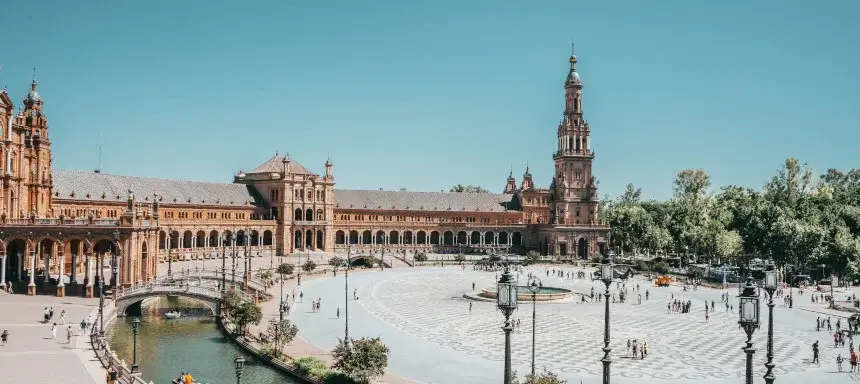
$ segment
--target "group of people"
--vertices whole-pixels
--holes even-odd
[[[643,341],[641,343],[636,339],[627,339],[627,355],[635,359],[635,358],[644,359],[645,356],[647,356],[648,349],[647,348],[647,342]]]
[[[190,372],[182,372],[178,378],[173,381],[173,384],[191,384],[195,383],[193,377]]]

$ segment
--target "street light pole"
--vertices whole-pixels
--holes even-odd
[[[348,313],[349,302],[348,293],[348,273],[350,265],[349,261],[351,256],[351,249],[348,249],[346,264],[344,272],[345,278],[345,334],[344,341],[348,341],[349,334]]]
[[[503,384],[512,384],[511,363],[511,343],[510,336],[511,332],[514,328],[511,318],[511,314],[517,309],[517,304],[518,294],[516,277],[511,273],[508,265],[506,263],[504,272],[497,284],[497,305],[499,309],[503,314],[505,318],[505,322],[502,328],[505,334],[504,379]]]
[[[601,360],[603,364],[603,384],[610,384],[610,365],[612,361],[610,354],[611,350],[610,345],[610,328],[609,324],[610,316],[609,304],[610,298],[610,287],[614,277],[614,268],[611,259],[607,258],[603,264],[601,264],[601,280],[605,286],[604,300],[605,302],[605,314],[604,319],[605,323],[604,332],[604,356]]]
[[[752,335],[759,325],[759,300],[757,286],[753,284],[753,280],[751,275],[749,275],[745,286],[743,287],[739,296],[739,324],[745,332],[747,337],[745,346],[743,349],[746,354],[746,384],[753,384],[753,371],[752,358],[755,350],[751,341]]]
[[[777,288],[777,280],[775,271],[772,264],[771,264],[768,270],[765,271],[765,276],[764,287],[768,295],[768,311],[769,311],[767,343],[767,361],[765,364],[767,371],[764,377],[766,384],[773,384],[775,377],[772,371],[775,366],[773,362],[773,311],[774,307],[773,296]]]
[[[529,282],[529,288],[532,293],[533,313],[533,321],[532,344],[532,355],[531,374],[534,379],[536,373],[535,371],[536,361],[535,357],[536,345],[536,294],[540,289],[542,287],[542,283],[540,279],[536,277],[532,277]]]
[[[131,373],[134,374],[139,372],[139,366],[137,362],[137,337],[141,321],[139,317],[134,317],[136,318],[132,321],[133,329],[133,363],[131,367]]]
[[[237,378],[237,384],[241,384],[241,379],[245,362],[245,358],[240,355],[237,355],[234,360],[235,370]]]
[[[227,240],[225,239],[223,240],[222,241],[222,269],[221,273],[222,277],[221,282],[221,290],[226,290],[226,250]]]
[[[172,239],[172,235],[173,233],[172,228],[168,228],[167,243],[167,247],[168,269],[168,276],[169,278],[172,274],[172,261],[171,248],[173,244]],[[177,240],[178,242],[178,237]]]

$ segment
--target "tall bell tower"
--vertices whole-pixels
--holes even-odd
[[[51,217],[52,185],[51,173],[52,157],[48,135],[47,118],[42,109],[44,103],[37,89],[37,83],[34,76],[29,93],[23,100],[23,108],[4,125],[3,140],[4,147],[3,170],[3,214],[10,218],[26,218],[34,215],[38,217]]]
[[[594,153],[591,148],[590,127],[583,114],[582,99],[583,83],[576,69],[577,59],[573,51],[569,59],[570,69],[564,84],[565,106],[562,120],[557,129],[557,149],[553,156],[555,167],[554,177],[550,189],[550,220],[552,224],[569,226],[580,225],[592,225],[597,223],[598,205],[597,181],[592,172]]]

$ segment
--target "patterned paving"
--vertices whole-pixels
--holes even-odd
[[[737,328],[737,313],[728,313],[718,305],[708,324],[704,323],[704,301],[693,300],[693,311],[687,314],[667,313],[666,305],[671,295],[666,289],[648,287],[652,294],[650,300],[643,299],[646,285],[642,282],[643,301],[641,305],[633,303],[611,304],[612,374],[632,379],[669,379],[682,380],[727,379],[734,382],[744,374],[744,361],[741,350],[744,333]],[[494,273],[450,270],[428,270],[380,276],[360,288],[360,295],[370,299],[358,301],[368,312],[385,322],[422,339],[472,356],[495,361],[503,360],[502,316],[495,308],[494,303],[472,301],[462,298],[462,294],[471,290],[471,283],[475,282],[478,288],[493,286]],[[538,366],[578,376],[601,374],[601,368],[604,303],[573,304],[537,303],[538,317],[536,347]],[[807,361],[811,356],[810,346],[815,339],[807,333],[776,323],[774,346],[777,356],[775,373],[780,376],[813,368]],[[513,315],[522,322],[512,337],[514,365],[529,365],[531,352],[531,303],[521,303],[520,310]],[[589,292],[592,281],[558,279],[541,275],[545,285],[568,288],[580,292]],[[627,356],[626,339],[647,340],[649,353],[645,359],[632,359]],[[753,338],[757,351],[756,360],[765,358],[766,332],[762,327]],[[758,361],[756,367],[758,378],[765,372]],[[683,293],[677,293],[674,297],[686,299]],[[470,301],[474,305],[471,315],[468,310]],[[602,284],[594,287],[599,293],[603,288]],[[822,360],[829,359],[823,349]]]

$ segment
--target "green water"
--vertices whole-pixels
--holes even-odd
[[[571,292],[570,290],[561,288],[544,287],[540,287],[537,294],[553,294]],[[529,286],[517,286],[517,290],[519,294],[528,293],[532,293]]]
[[[160,298],[144,308],[138,335],[138,362],[144,379],[159,384],[166,384],[177,378],[182,371],[190,371],[197,382],[209,384],[231,384],[236,382],[236,375],[233,361],[238,353],[246,357],[242,383],[267,384],[298,383],[293,379],[281,374],[263,363],[240,351],[238,347],[222,336],[214,320],[210,318],[211,311],[204,308],[186,308],[193,303],[178,301],[174,298]],[[111,346],[130,367],[132,360],[133,338],[132,317],[119,318],[111,324],[107,332],[107,337]],[[163,312],[170,308],[184,307],[182,318],[169,320],[163,318]]]

